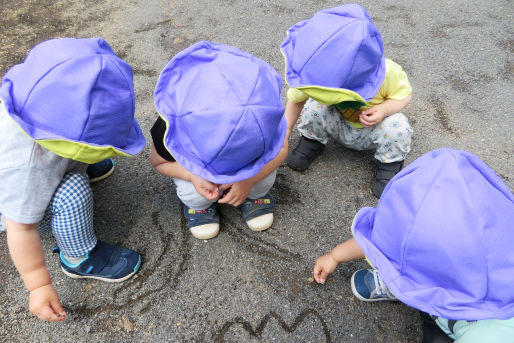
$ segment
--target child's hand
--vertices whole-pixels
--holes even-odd
[[[316,281],[321,284],[325,283],[327,276],[335,270],[338,264],[338,262],[334,259],[330,253],[324,255],[319,257],[315,262],[313,270],[313,276]]]
[[[220,186],[220,189],[224,190],[230,188],[230,190],[224,195],[222,199],[218,200],[218,203],[234,205],[236,207],[242,204],[249,194],[253,186],[253,182],[249,179],[245,180],[239,181],[232,184],[225,184]]]
[[[54,322],[63,322],[66,318],[66,314],[59,300],[56,290],[52,284],[48,284],[30,291],[29,302],[29,308],[30,312],[42,320]]]
[[[211,200],[215,199],[219,196],[218,187],[217,185],[206,180],[198,176],[194,175],[191,176],[191,181],[193,184],[197,192],[201,195],[207,199]]]
[[[385,117],[386,113],[378,106],[374,106],[368,109],[364,110],[363,110],[359,116],[360,121],[364,127],[371,127],[376,125],[380,123]]]

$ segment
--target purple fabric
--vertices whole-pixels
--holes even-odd
[[[258,173],[264,165],[273,159],[282,148],[286,131],[286,124],[281,97],[281,79],[277,72],[265,62],[247,53],[227,45],[201,41],[179,53],[169,62],[162,72],[156,86],[154,97],[156,108],[167,124],[167,129],[164,139],[165,146],[179,163],[190,172],[212,182],[220,184],[234,182],[250,178]]]
[[[286,59],[286,79],[290,87],[318,86],[351,90],[357,93],[367,101],[373,98],[378,92],[383,82],[385,74],[385,60],[383,54],[383,45],[380,33],[373,23],[366,11],[358,4],[348,4],[320,11],[311,18],[298,23],[288,30],[288,35],[282,44],[281,49]]]
[[[106,41],[100,38],[84,39],[62,38],[46,41],[34,47],[29,53],[23,63],[14,66],[4,75],[0,89],[0,97],[4,102],[10,115],[29,136],[36,140],[61,139],[96,146],[111,146],[130,155],[138,154],[145,146],[145,139],[134,116],[135,104],[131,67],[126,63],[117,57]]]
[[[378,271],[385,283],[398,299],[411,306],[434,315],[450,319],[478,320],[483,319],[506,319],[514,316],[514,205],[514,198],[510,190],[490,168],[476,156],[467,152],[449,149],[441,149],[423,155],[395,176],[386,187],[376,209],[363,207],[357,214],[354,221],[354,236],[370,262]]]

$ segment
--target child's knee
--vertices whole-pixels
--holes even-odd
[[[331,109],[329,106],[321,104],[314,100],[309,98],[303,108],[301,114],[301,120],[304,121],[314,121],[312,122],[320,121],[330,113]]]
[[[410,125],[406,116],[401,113],[397,113],[384,119],[380,125],[380,129],[382,132],[383,137],[387,140],[398,141],[398,140],[411,142],[410,141],[412,134],[412,129]]]
[[[175,179],[176,191],[178,197],[182,203],[191,208],[197,210],[206,209],[215,201],[207,199],[197,192],[193,184],[189,182],[179,179]]]

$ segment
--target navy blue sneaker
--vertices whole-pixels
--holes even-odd
[[[59,253],[60,260],[62,269],[65,274],[73,278],[91,278],[109,282],[120,282],[129,278],[137,272],[141,263],[141,256],[136,252],[132,250],[114,246],[99,240],[96,245],[89,253],[84,260],[76,264],[70,264],[66,259],[58,247],[54,248],[54,253]]]
[[[86,172],[89,178],[89,182],[92,183],[100,181],[106,178],[112,174],[116,165],[112,159],[105,159],[105,160],[89,165]]]
[[[208,239],[213,238],[217,236],[219,232],[219,224],[220,220],[219,216],[217,212],[217,204],[215,201],[209,208],[202,210],[196,210],[192,209],[185,205],[184,206],[184,215],[187,220],[188,226],[193,236],[198,239]]]
[[[273,215],[274,199],[269,193],[264,196],[256,199],[247,198],[241,206],[242,215],[247,224],[251,230],[256,231],[262,231],[268,229],[273,223],[274,218]]]
[[[380,277],[377,270],[371,269],[360,269],[353,274],[351,278],[351,286],[353,294],[359,299],[363,301],[369,302],[389,300],[393,301],[398,299],[394,296],[383,282]]]

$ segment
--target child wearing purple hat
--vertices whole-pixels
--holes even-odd
[[[72,278],[94,278],[109,282],[118,282],[128,279],[138,270],[141,260],[139,253],[97,240],[93,228],[93,205],[92,192],[86,172],[87,166],[117,155],[131,156],[141,152],[146,142],[134,117],[134,96],[131,67],[116,56],[108,44],[102,38],[84,39],[62,38],[43,42],[32,49],[23,63],[14,66],[4,75],[0,88],[0,199],[1,218],[7,230],[8,245],[12,259],[30,293],[29,310],[41,319],[49,321],[64,321],[66,316],[47,269],[38,229],[51,228],[58,245],[53,252],[58,252],[62,271]]]
[[[514,293],[511,288],[514,283],[514,197],[509,189],[491,169],[477,157],[467,152],[448,149],[440,149],[423,155],[394,177],[387,186],[376,208],[363,208],[357,213],[352,224],[353,238],[344,242],[316,260],[313,272],[315,280],[319,283],[325,283],[327,277],[340,263],[366,257],[368,261],[375,269],[362,269],[355,272],[351,279],[351,288],[356,297],[364,301],[398,300],[421,311],[423,320],[423,342],[442,342],[451,341],[448,337],[460,343],[493,343],[514,342]]]
[[[281,100],[281,79],[277,72],[265,62],[243,51],[227,45],[201,41],[179,53],[169,62],[160,75],[154,94],[155,105],[160,115],[152,128],[153,146],[151,156],[151,163],[159,173],[173,178],[178,196],[184,205],[184,214],[193,236],[199,239],[215,238],[219,231],[218,203],[240,206],[244,219],[251,230],[260,231],[268,229],[273,223],[273,199],[269,192],[275,181],[277,169],[287,155],[287,142],[285,138],[287,125]]]
[[[402,168],[404,160],[410,149],[412,131],[407,119],[401,112],[411,99],[412,90],[405,73],[400,66],[391,60],[384,58],[382,38],[366,11],[358,4],[348,4],[318,12],[312,18],[299,22],[288,30],[288,35],[281,46],[286,66],[286,79],[290,87],[287,93],[286,117],[288,122],[288,136],[299,117],[298,129],[301,134],[300,141],[287,158],[287,165],[294,170],[305,171],[316,157],[322,153],[330,137],[349,148],[359,150],[374,149],[377,166],[372,191],[379,198],[389,180]]]

